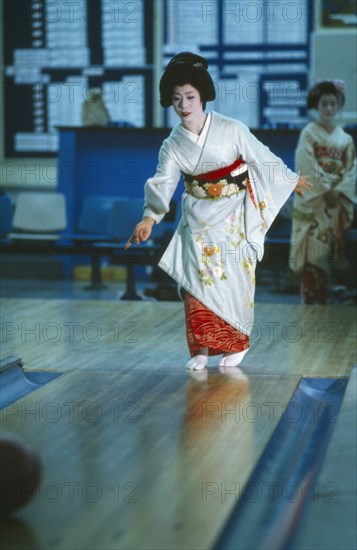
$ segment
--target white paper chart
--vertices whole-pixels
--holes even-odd
[[[312,22],[313,3],[306,0],[291,2],[271,0],[241,0],[237,1],[203,0],[167,0],[165,46],[165,64],[174,54],[184,50],[190,50],[200,54],[207,58],[216,89],[216,100],[209,104],[209,108],[215,109],[227,116],[238,118],[251,127],[286,125],[301,126],[306,122],[305,103],[310,45],[309,40]],[[172,111],[166,114],[166,123],[171,126],[178,121]]]
[[[185,50],[200,53],[208,59],[217,94],[216,101],[209,106],[228,116],[238,118],[251,127],[273,127],[280,124],[302,126],[306,120],[305,101],[310,51],[310,36],[313,24],[313,3],[308,0],[289,2],[274,0],[163,0],[155,4],[154,0],[3,0],[4,41],[5,157],[55,155],[58,148],[57,126],[81,125],[82,104],[88,97],[88,88],[101,87],[112,124],[153,127],[153,52],[156,29],[154,7],[161,9],[164,23],[162,59],[162,69],[174,53]],[[171,110],[166,110],[163,125],[171,126],[178,121]]]
[[[5,76],[5,153],[6,157],[48,154],[55,154],[58,148],[58,134],[55,126],[70,126],[81,125],[82,104],[88,97],[89,87],[100,87],[112,122],[119,125],[129,125],[139,127],[152,124],[152,109],[147,107],[147,97],[151,97],[152,79],[152,31],[152,2],[116,0],[3,0]]]

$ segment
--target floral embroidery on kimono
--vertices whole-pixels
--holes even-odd
[[[329,134],[319,123],[311,122],[301,132],[296,152],[296,169],[300,171],[305,175],[310,175],[313,186],[310,192],[303,195],[295,195],[294,201],[292,233],[290,256],[290,268],[295,271],[301,271],[307,263],[328,272],[333,263],[338,264],[340,268],[344,267],[345,261],[342,248],[343,231],[351,224],[353,217],[353,202],[355,198],[356,168],[356,161],[353,141],[351,136],[338,126]],[[328,198],[331,191],[339,191],[336,204],[329,203]]]
[[[179,285],[213,312],[242,333],[248,335],[252,330],[254,315],[255,267],[263,255],[265,234],[282,206],[295,188],[299,177],[286,167],[284,163],[252,135],[244,123],[211,112],[204,137],[195,142],[187,134],[181,124],[176,125],[160,149],[158,166],[155,176],[148,179],[145,185],[145,202],[144,215],[152,217],[158,224],[169,209],[169,203],[182,174],[186,180],[182,200],[182,217],[175,233],[159,264]],[[226,176],[220,178],[220,170],[232,166],[238,166]],[[204,181],[208,173],[213,179]],[[218,177],[213,176],[217,171]]]

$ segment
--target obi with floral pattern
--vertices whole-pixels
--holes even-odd
[[[229,166],[203,174],[194,176],[183,173],[185,187],[187,192],[196,198],[203,199],[216,199],[233,196],[242,191],[246,191],[248,180],[248,170],[246,164],[240,157],[236,162]]]

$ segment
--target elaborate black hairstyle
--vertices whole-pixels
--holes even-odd
[[[343,89],[345,84],[341,81],[325,80],[320,80],[315,83],[309,92],[307,98],[307,109],[317,109],[319,101],[323,95],[333,95],[336,97],[338,104],[340,108],[344,105],[345,101],[345,97]]]
[[[181,52],[173,57],[168,64],[164,72],[160,81],[160,102],[163,107],[168,107],[172,105],[172,97],[174,86],[182,86],[186,84],[190,84],[199,91],[201,100],[204,105],[208,101],[214,100],[216,96],[214,84],[212,78],[207,70],[208,64],[205,58],[190,52]]]

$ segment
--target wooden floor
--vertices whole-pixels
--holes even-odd
[[[302,376],[321,377],[339,377],[349,375],[355,362],[355,313],[352,307],[257,304],[251,347],[240,368],[223,373],[216,367],[217,359],[211,358],[208,369],[200,373],[189,373],[183,368],[187,357],[182,304],[178,303],[3,299],[1,305],[2,337],[2,357],[17,355],[23,358],[25,371],[61,371],[63,375],[1,411],[1,433],[15,433],[36,448],[42,458],[44,473],[36,498],[3,528],[0,540],[4,548],[49,550],[146,549],[212,549],[278,423]]]
[[[188,358],[185,334],[183,305],[176,302],[141,302],[20,299],[2,299],[1,304],[2,334],[2,345],[1,356],[12,355],[21,355],[25,362],[25,369],[62,371],[84,369],[128,370],[141,369],[146,371],[182,369]],[[256,305],[255,320],[251,335],[251,348],[242,365],[247,373],[272,374],[291,374],[303,376],[343,376],[349,374],[355,361],[356,321],[356,308],[342,305],[312,306],[261,303]],[[215,359],[211,359],[210,365],[215,366]]]

